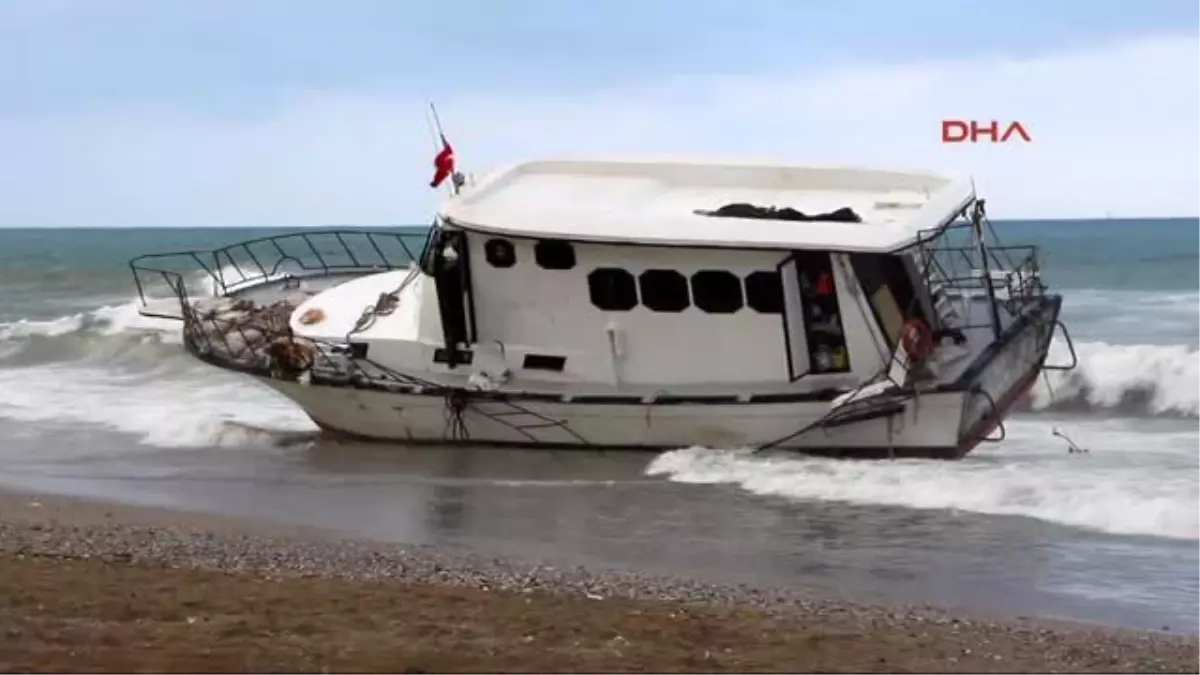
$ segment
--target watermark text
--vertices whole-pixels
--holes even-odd
[[[1025,126],[1020,121],[1011,121],[1007,122],[995,120],[984,121],[972,120],[944,119],[941,124],[941,138],[943,143],[977,143],[982,142],[999,143],[1018,142],[1031,143],[1032,139]]]

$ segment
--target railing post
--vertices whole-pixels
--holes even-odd
[[[1002,327],[994,287],[990,273],[990,267],[988,263],[988,253],[984,238],[982,226],[984,215],[985,201],[980,199],[976,201],[971,218],[973,228],[976,238],[976,242],[981,259],[982,270],[988,295],[994,339],[999,340],[1002,332]]]

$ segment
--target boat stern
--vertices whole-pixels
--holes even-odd
[[[1025,398],[1043,370],[1074,368],[1074,350],[1065,328],[1059,319],[1062,303],[1062,295],[1046,294],[1017,317],[1012,322],[969,369],[961,375],[956,385],[964,394],[957,449],[960,456],[966,455],[983,442],[997,442],[1004,439],[1003,423],[1015,405]],[[1064,366],[1045,365],[1053,337],[1061,330],[1072,355],[1072,363]]]

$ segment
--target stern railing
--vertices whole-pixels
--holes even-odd
[[[184,347],[198,358],[226,368],[279,379],[297,380],[305,376],[318,376],[326,380],[349,382],[361,379],[407,387],[438,387],[433,383],[394,371],[358,354],[348,340],[339,343],[295,336],[289,325],[299,299],[286,297],[302,280],[340,275],[360,275],[383,271],[415,267],[421,253],[417,240],[425,240],[428,233],[399,233],[351,230],[293,233],[250,240],[215,249],[146,254],[129,262],[144,309],[154,300],[172,304],[178,314],[156,309],[143,314],[181,320]],[[281,281],[282,294],[261,297],[249,292],[257,286]],[[209,286],[203,293],[193,292],[188,283]],[[162,288],[164,295],[147,296],[151,288]]]
[[[299,232],[256,238],[209,250],[191,250],[145,254],[132,259],[129,264],[143,306],[149,305],[148,293],[155,283],[164,283],[167,297],[178,297],[180,290],[176,285],[183,283],[184,298],[206,295],[225,297],[272,281],[370,273],[408,267],[419,260],[428,232],[394,232],[359,230],[323,230]],[[199,295],[188,288],[189,277],[206,286]]]
[[[982,206],[972,218],[965,210],[961,218],[941,228],[921,232],[915,246],[918,265],[936,306],[951,302],[952,297],[968,298],[982,295],[1003,306],[1013,317],[1040,303],[1048,288],[1042,280],[1039,246],[1034,245],[1000,245],[994,230],[982,214]],[[993,322],[975,325],[955,325],[958,329],[991,326]]]

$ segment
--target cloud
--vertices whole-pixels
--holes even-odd
[[[448,132],[467,170],[544,155],[673,154],[771,158],[785,161],[928,168],[972,174],[996,217],[1051,217],[1195,215],[1200,200],[1198,42],[1197,35],[1137,39],[1079,51],[1030,57],[891,64],[857,64],[797,75],[712,75],[642,82],[570,96],[461,93],[437,102]],[[64,111],[55,116],[0,118],[0,225],[260,225],[387,224],[428,222],[438,196],[427,188],[433,151],[423,98],[414,92],[315,90],[292,96],[271,110],[245,116],[156,107]],[[940,119],[1019,120],[1032,134],[1033,143],[942,145]]]

